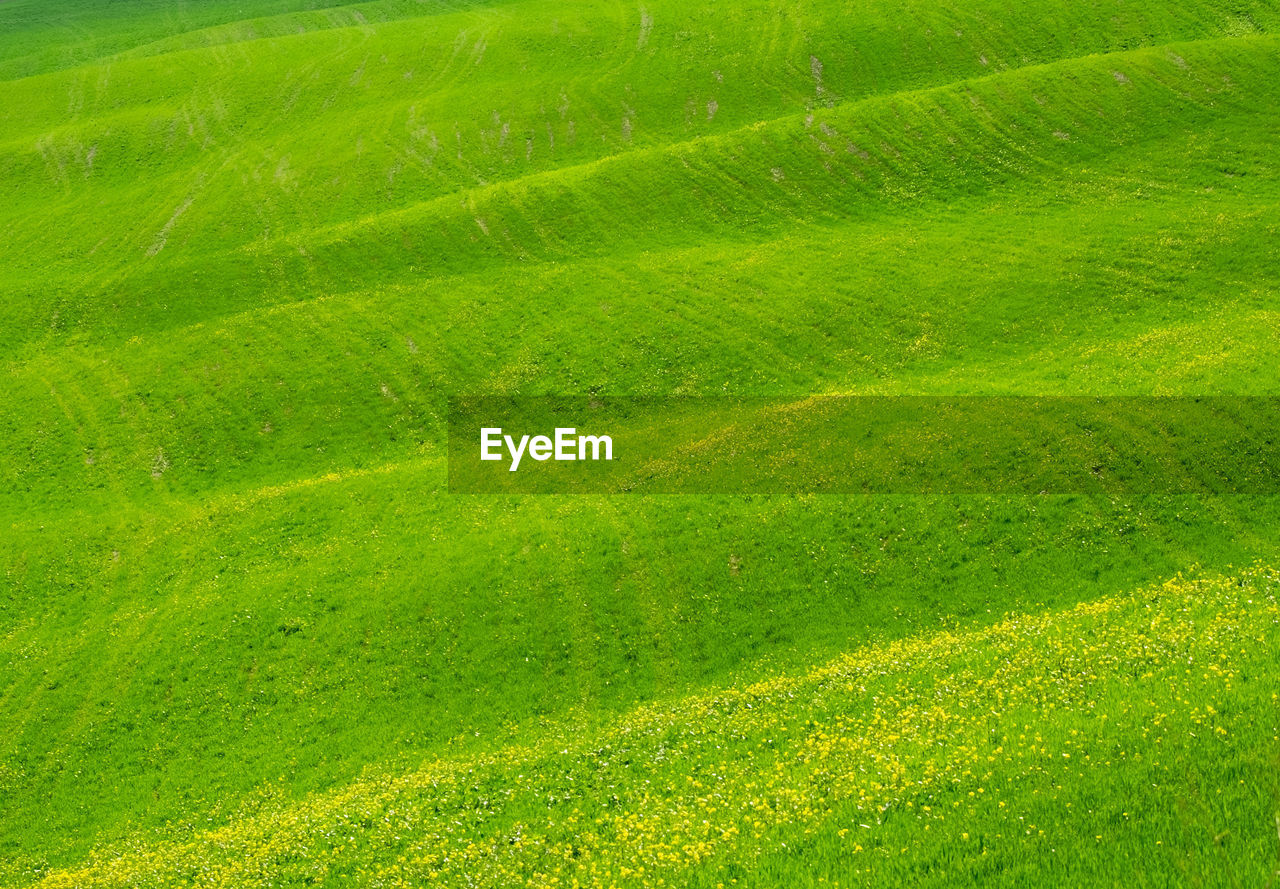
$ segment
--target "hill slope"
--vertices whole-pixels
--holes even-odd
[[[497,788],[523,773],[519,799],[495,801],[458,834],[490,874],[551,875],[532,844],[494,853],[520,824],[557,858],[576,833],[564,827],[566,782],[587,782],[612,831],[662,812],[690,814],[701,769],[725,779],[782,766],[775,783],[753,797],[740,780],[731,808],[648,860],[621,835],[581,850],[578,877],[711,883],[761,867],[770,881],[801,884],[853,875],[913,884],[976,876],[1042,882],[1116,882],[1159,840],[1170,857],[1151,867],[1153,884],[1187,866],[1210,886],[1238,875],[1211,865],[1216,848],[1251,880],[1268,868],[1277,704],[1258,689],[1274,678],[1272,580],[1251,568],[1240,586],[1177,582],[1149,632],[1141,600],[1123,598],[1200,564],[1205,579],[1280,560],[1280,502],[1257,497],[451,497],[445,490],[445,399],[452,394],[1280,393],[1280,5],[1245,1],[880,0],[733,3],[12,0],[0,4],[0,884],[387,882],[428,877],[455,840],[442,835],[426,783],[477,769]],[[818,809],[799,811],[819,771],[802,741],[761,749],[763,723],[706,726],[737,745],[720,760],[700,746],[674,766],[654,754],[699,726],[713,700],[763,681],[770,728],[810,721],[889,733],[875,806],[975,807],[973,831],[952,820],[940,849],[919,849],[921,823],[860,815],[856,801],[833,790]],[[1138,708],[1121,726],[1093,726],[1072,672],[1062,696],[1021,700],[986,725],[965,717],[955,743],[1014,782],[1007,802],[1050,838],[1008,830],[950,755],[925,750],[935,666],[954,683],[1027,682],[1066,663],[1106,663],[1098,691]],[[922,651],[918,665],[879,679],[893,712],[870,709],[849,687],[823,699],[816,676]],[[1173,662],[1098,653],[1088,634],[1188,648],[1239,676],[1175,674]],[[1032,723],[1108,745],[1110,766],[1079,773],[1030,749]],[[666,789],[645,797],[631,774],[593,771],[601,744],[629,744],[628,727]],[[1189,739],[1204,695],[1236,741]],[[1181,636],[1173,615],[1241,637],[1246,650]],[[407,821],[393,842],[377,826],[403,795]],[[1172,800],[1205,810],[1179,829]],[[1056,641],[1021,637],[1011,612]],[[611,810],[602,789],[615,779],[627,803]],[[858,770],[851,747],[827,782]],[[851,856],[908,845],[911,855]],[[1142,719],[1179,727],[1153,737]]]
[[[1042,865],[1017,859],[1029,854],[1052,860],[1056,885],[1081,885],[1105,874],[1097,859],[1119,855],[1144,862],[1141,886],[1194,875],[1264,882],[1280,861],[1280,840],[1264,831],[1274,801],[1233,777],[1272,765],[1257,753],[1277,740],[1275,725],[1257,725],[1247,714],[1276,704],[1269,653],[1280,641],[1279,576],[1257,568],[1234,578],[1175,579],[1135,595],[1104,598],[1058,614],[1012,617],[980,631],[940,634],[862,648],[796,676],[777,676],[631,712],[601,734],[561,730],[489,752],[453,756],[405,773],[370,773],[341,789],[295,801],[267,792],[223,827],[187,826],[165,843],[105,850],[83,869],[51,873],[39,886],[263,885],[365,882],[375,885],[614,885],[634,877],[677,885],[711,885],[748,872],[787,885],[821,883],[823,874],[876,886],[887,878],[952,886],[957,878],[1019,886],[1030,877],[1043,885]],[[1187,780],[1208,784],[1204,799],[1178,797]],[[1243,836],[1229,856],[1214,845],[1237,830]],[[903,856],[924,835],[934,848]]]

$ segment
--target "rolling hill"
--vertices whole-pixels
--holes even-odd
[[[762,2],[373,0],[5,0],[0,10],[0,886],[789,885],[1267,885],[1280,866],[1280,718],[1275,565],[1280,564],[1280,501],[1273,490],[1243,495],[691,495],[473,496],[448,493],[446,411],[450,396],[1280,395],[1280,4],[1245,0],[959,0]]]

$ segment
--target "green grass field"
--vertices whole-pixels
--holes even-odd
[[[1280,5],[1272,0],[835,0],[698,2],[585,0],[0,0],[0,887],[562,886],[1280,887],[1280,498],[1273,489],[1241,494],[465,495],[447,492],[446,407],[451,396],[1280,395]]]

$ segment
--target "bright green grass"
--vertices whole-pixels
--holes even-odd
[[[557,742],[569,725],[610,738],[639,707],[680,714],[729,684],[803,674],[848,652],[963,626],[967,682],[1005,675],[987,626],[1011,611],[1053,625],[1076,604],[1128,593],[1199,563],[1212,573],[1280,557],[1277,499],[922,497],[463,498],[445,494],[444,400],[451,394],[1278,393],[1280,357],[1280,9],[1274,2],[733,2],[208,2],[0,1],[0,824],[0,885],[28,885],[47,869],[75,868],[96,848],[157,856],[161,884],[198,881],[171,844],[193,830],[227,828],[263,870],[231,880],[368,882],[400,853],[365,822],[323,868],[302,854],[319,840],[302,832],[276,850],[249,811],[266,796],[264,819],[363,794],[362,773],[412,781],[424,761],[458,763]],[[847,857],[848,802],[773,823],[759,837],[671,864],[670,882],[938,884],[980,878],[1026,885],[1266,881],[1275,798],[1274,630],[1230,595],[1260,642],[1232,660],[1251,678],[1228,691],[1191,678],[1168,716],[1183,727],[1211,696],[1227,705],[1234,747],[1170,732],[1158,743],[1132,723],[1093,736],[1143,759],[1025,774],[1002,762],[992,779],[1016,784],[1001,798],[1050,837],[1014,832],[1010,812],[948,784],[928,791],[967,818],[930,827],[905,816],[858,828],[869,862]],[[1064,708],[1026,713],[1066,739],[1089,715]],[[564,827],[538,805],[514,815],[547,837]],[[569,777],[593,774],[585,739],[563,761]],[[1098,628],[1069,617],[1060,655]],[[934,679],[925,667],[882,680],[898,689]],[[865,701],[839,700],[828,716],[867,717]],[[485,780],[513,788],[520,770],[495,766]],[[773,765],[740,748],[725,768]],[[983,757],[1000,744],[981,733],[969,739]],[[1106,693],[1123,703],[1128,684],[1111,676]],[[530,773],[562,787],[556,763]],[[1165,662],[1141,689],[1174,676]],[[427,841],[418,821],[400,845]]]
[[[982,631],[937,633],[858,649],[799,675],[776,675],[629,712],[601,731],[578,725],[543,731],[507,726],[497,749],[458,750],[405,772],[371,770],[336,792],[292,799],[278,787],[266,787],[222,828],[194,821],[170,827],[163,839],[104,850],[79,869],[52,872],[37,886],[162,886],[189,880],[210,886],[313,885],[720,885],[742,877],[747,883],[881,885],[884,881],[953,886],[956,879],[1013,886],[1040,879],[1048,867],[1064,885],[1106,881],[1114,861],[1142,861],[1137,885],[1228,878],[1244,885],[1264,881],[1280,863],[1280,842],[1270,821],[1280,782],[1253,783],[1279,738],[1275,721],[1256,723],[1249,714],[1277,708],[1269,653],[1280,640],[1276,574],[1255,569],[1230,578],[1174,579],[1155,589],[1097,600],[1060,613],[1011,616]]]

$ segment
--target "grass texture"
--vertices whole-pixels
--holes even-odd
[[[1280,801],[1274,566],[1280,565],[1280,499],[1265,491],[1221,497],[1157,494],[463,496],[447,493],[446,405],[451,396],[1278,395],[1280,383],[1280,6],[1270,0],[803,0],[799,2],[316,0],[3,0],[0,25],[0,886],[780,885],[1274,886]]]

